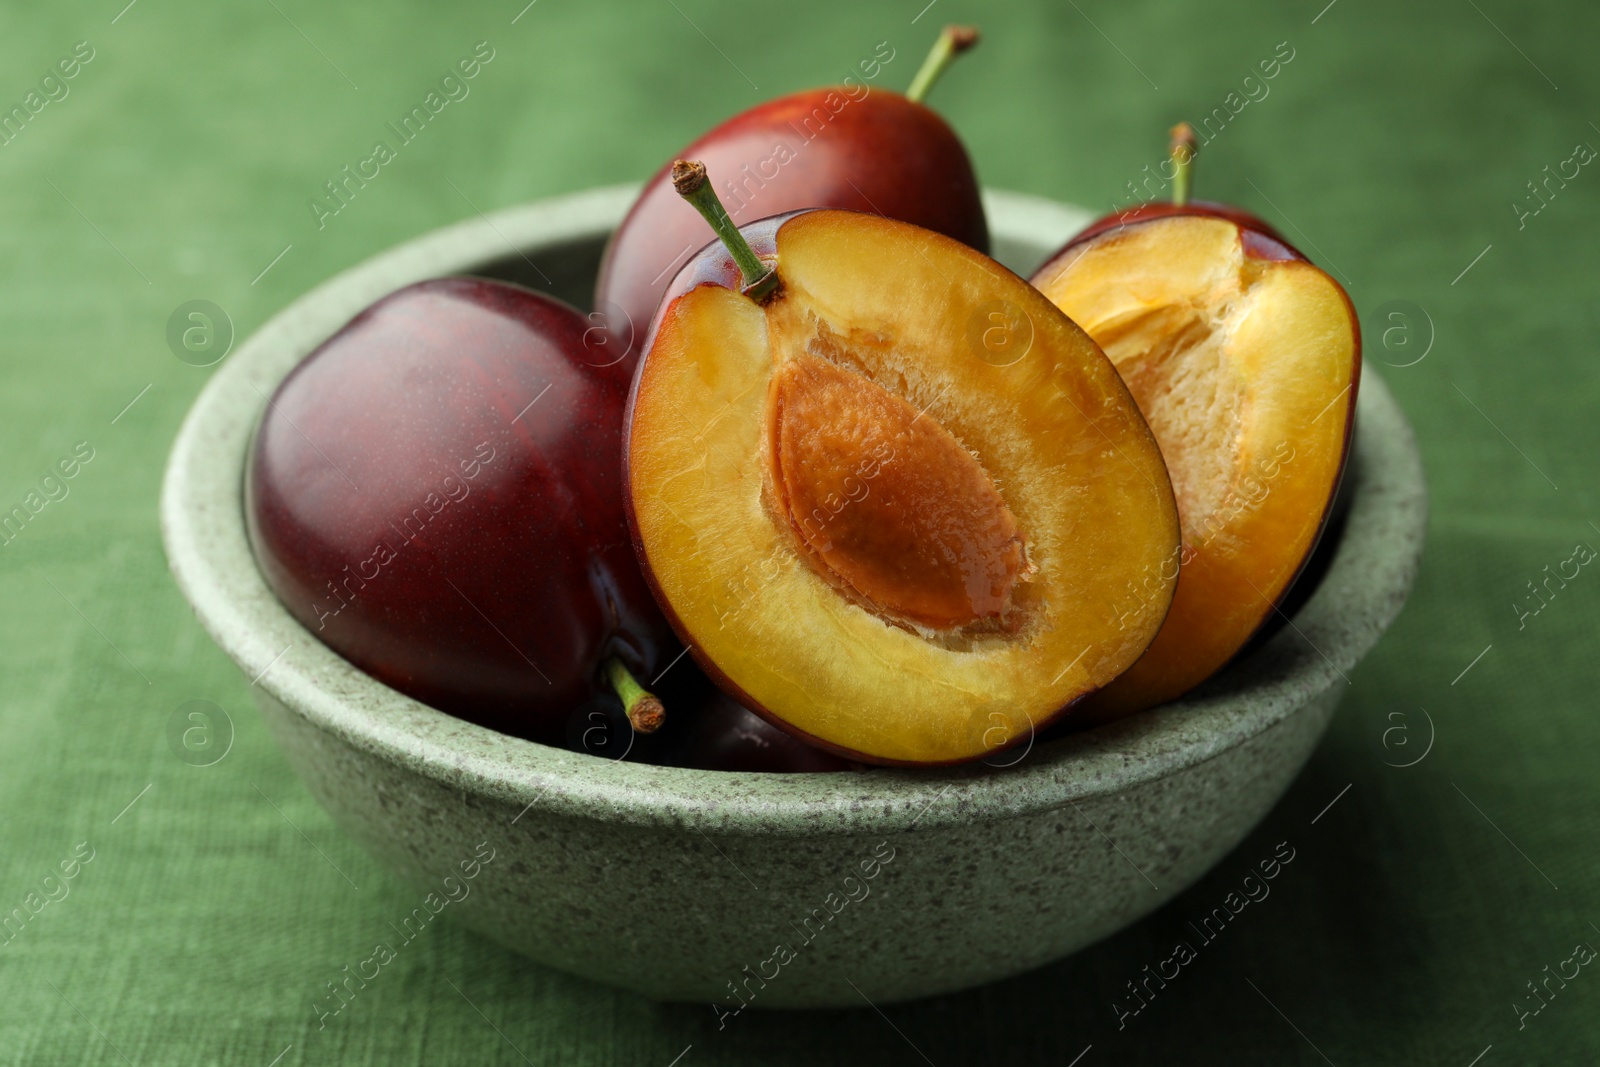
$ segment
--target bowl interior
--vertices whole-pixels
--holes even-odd
[[[1342,528],[1323,540],[1313,587],[1290,623],[1262,639],[1213,681],[1180,702],[1105,727],[996,757],[1008,766],[786,775],[740,774],[611,762],[514,738],[437,712],[372,680],[316,640],[279,604],[255,566],[244,531],[242,482],[248,442],[268,397],[292,367],[367,304],[401,285],[442,274],[470,273],[517,282],[587,307],[605,238],[628,207],[636,187],[626,185],[515,207],[425,235],[353,268],[306,295],[264,325],[215,373],[178,434],[163,486],[162,520],[170,567],[204,626],[254,682],[322,729],[465,792],[560,813],[641,825],[714,827],[724,833],[781,834],[873,832],[914,822],[921,828],[1052,808],[1086,796],[1122,790],[1203,761],[1265,730],[1347,676],[1399,610],[1414,574],[1426,521],[1425,485],[1411,431],[1381,380],[1368,370],[1363,377]],[[1027,196],[990,191],[985,197],[998,260],[1025,275],[1089,220],[1082,210]]]

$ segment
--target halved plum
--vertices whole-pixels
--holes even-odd
[[[1114,225],[1093,225],[1038,270],[1032,283],[1099,342],[1131,390],[1162,448],[1182,516],[1183,546],[1177,594],[1159,636],[1136,665],[1073,714],[1088,724],[1174,700],[1216,672],[1269,620],[1316,545],[1337,490],[1349,449],[1360,370],[1360,342],[1357,318],[1342,287],[1271,231],[1252,225],[1242,212],[1181,204]],[[1135,610],[1147,597],[1142,576],[1125,587],[1121,600]]]
[[[741,232],[781,284],[740,292],[751,278],[721,246],[710,246],[676,278],[654,323],[631,396],[625,454],[629,514],[641,562],[669,619],[708,674],[741,703],[787,731],[849,758],[884,764],[943,764],[980,758],[1030,736],[1073,702],[1113,679],[1137,659],[1161,625],[1176,575],[1157,582],[1143,617],[1120,621],[1110,609],[1130,574],[1158,570],[1179,551],[1176,504],[1155,440],[1111,364],[1085,333],[1016,275],[957,241],[905,223],[852,212],[819,209],[751,225]]]

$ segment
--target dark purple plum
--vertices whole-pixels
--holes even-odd
[[[497,281],[446,277],[406,286],[369,307],[312,353],[282,383],[268,405],[249,457],[245,505],[253,547],[267,581],[295,617],[346,659],[379,680],[436,708],[508,732],[560,745],[580,704],[612,689],[606,667],[612,657],[646,680],[668,664],[678,648],[639,574],[622,509],[620,455],[628,372],[585,338],[590,324],[576,309],[547,296]]]

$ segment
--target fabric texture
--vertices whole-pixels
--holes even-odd
[[[0,915],[26,914],[0,937],[0,1064],[751,1064],[1590,1063],[1600,1058],[1600,976],[1570,973],[1579,943],[1600,946],[1595,665],[1600,575],[1544,584],[1582,546],[1600,546],[1595,490],[1600,174],[1593,174],[1600,6],[1575,4],[1104,0],[715,6],[704,0],[366,5],[120,1],[13,7],[0,17],[0,376],[0,512],[19,504],[29,515],[0,548]],[[921,1003],[814,1014],[753,1014],[721,1033],[706,1005],[661,1005],[548,970],[444,921],[433,926],[324,1027],[312,1006],[416,901],[335,828],[289,769],[250,705],[250,684],[206,638],[166,573],[155,508],[166,451],[230,325],[235,342],[318,281],[418,233],[527,199],[643,177],[715,121],[773,95],[855,74],[887,53],[873,84],[902,90],[944,21],[980,22],[986,38],[930,96],[966,140],[984,182],[1104,209],[1127,201],[1163,156],[1167,126],[1186,118],[1204,132],[1196,195],[1255,209],[1347,285],[1366,326],[1366,350],[1416,426],[1433,488],[1430,545],[1407,611],[1355,673],[1328,737],[1279,806],[1236,852],[1168,907],[1071,959],[989,987]],[[1118,1029],[1129,987],[1284,841],[1296,857],[1247,910]],[[183,761],[173,736],[198,729],[221,757]],[[224,309],[213,336],[182,307],[199,299]],[[330,194],[348,167],[370,176]],[[393,133],[420,106],[430,118]]]

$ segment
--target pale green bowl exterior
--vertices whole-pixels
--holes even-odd
[[[547,287],[583,304],[603,239],[631,202],[631,185],[529,204],[437,231],[378,256],[319,287],[268,322],[216,372],[182,426],[166,471],[161,510],[170,568],[205,628],[250,679],[264,718],[315,797],[383,865],[421,889],[444,894],[443,880],[484,841],[495,851],[451,916],[549,965],[658,998],[786,1007],[880,1004],[970,987],[1054,961],[1139,919],[1193,883],[1247,834],[1283,793],[1323,734],[1352,670],[1401,609],[1421,554],[1426,524],[1425,480],[1411,430],[1380,378],[1368,371],[1361,382],[1348,519],[1332,565],[1311,600],[1283,630],[1190,699],[1084,734],[1035,747],[1014,767],[791,775],[731,774],[611,762],[501,735],[438,712],[373,681],[320,643],[279,604],[256,568],[247,540],[241,495],[247,447],[265,398],[300,360],[371,301],[414,280],[456,273],[489,273]],[[1087,220],[1086,212],[1035,198],[993,191],[985,197],[999,260],[1025,275]]]

